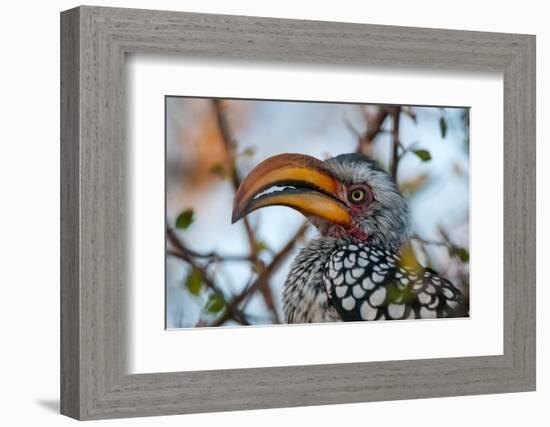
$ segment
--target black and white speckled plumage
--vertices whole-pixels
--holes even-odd
[[[341,181],[348,184],[367,183],[373,191],[374,201],[355,221],[370,238],[364,242],[350,237],[330,237],[332,225],[316,218],[309,218],[324,235],[310,242],[294,260],[285,285],[283,300],[286,322],[291,323],[447,317],[468,316],[468,307],[460,291],[449,281],[432,270],[404,264],[399,250],[408,237],[408,211],[406,202],[390,176],[364,155],[346,154],[325,161],[332,173]]]
[[[299,255],[294,262],[285,287],[284,298],[286,321],[290,323],[301,323],[335,321],[347,321],[449,317],[459,317],[467,315],[467,309],[461,292],[449,281],[441,277],[433,270],[404,265],[398,252],[383,249],[371,243],[354,241],[350,239],[335,239],[321,238],[312,242]]]
[[[336,309],[330,300],[323,281],[323,277],[330,255],[338,249],[339,240],[328,238],[319,238],[309,242],[293,261],[283,292],[283,303],[286,323],[311,323],[335,321],[341,320]]]

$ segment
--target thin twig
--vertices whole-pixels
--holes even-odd
[[[231,172],[231,180],[235,191],[239,188],[241,180],[238,175],[236,164],[236,141],[232,135],[227,118],[224,112],[224,108],[219,99],[214,99],[213,104],[217,123],[226,151]],[[255,235],[253,230],[247,217],[244,217],[243,222],[249,243],[250,251],[250,255],[253,261],[257,261],[258,257]]]
[[[188,250],[172,229],[168,228],[167,231],[167,236],[171,244],[178,251],[168,251],[173,255],[177,256],[185,261],[194,269],[199,271],[206,286],[218,295],[223,297],[223,294],[210,276],[205,268],[196,262],[193,257],[188,254]],[[228,317],[242,324],[249,324],[243,313],[236,307],[228,307],[227,309]]]
[[[390,171],[391,175],[395,180],[397,176],[397,172],[399,160],[399,155],[398,151],[400,143],[399,134],[399,126],[401,110],[401,107],[398,106],[393,108],[392,113],[392,154],[390,166]]]
[[[231,175],[231,179],[235,192],[239,187],[241,182],[236,165],[236,141],[232,134],[221,100],[215,98],[212,103],[214,110],[216,119],[223,143],[226,149],[228,160],[230,164]],[[243,222],[246,233],[249,246],[250,258],[257,270],[261,270],[264,266],[259,258],[257,240],[253,229],[247,217],[244,217]],[[265,284],[260,289],[267,307],[271,312],[275,321],[279,323],[277,312],[274,303],[274,297],[269,287]]]
[[[272,260],[259,274],[256,279],[227,305],[227,309],[219,318],[212,322],[211,326],[218,326],[222,324],[230,318],[230,310],[236,308],[255,291],[263,286],[267,282],[269,278],[280,266],[294,248],[297,241],[303,237],[308,227],[308,223],[304,223],[287,243],[275,256]]]
[[[401,149],[401,152],[398,157],[398,161],[400,161],[405,154],[413,152],[415,147],[418,145],[418,141],[416,141],[408,145],[407,147],[403,145],[401,141],[398,141],[399,148]]]
[[[412,237],[411,235],[411,239],[416,240],[424,244],[429,245],[444,246],[448,246],[448,244],[447,242],[443,242],[426,239],[423,238],[417,235],[413,235]]]
[[[171,244],[176,248],[178,252],[172,251],[172,253],[177,253],[178,257],[186,261],[192,268],[196,269],[201,272],[202,277],[206,285],[212,290],[222,295],[218,288],[213,281],[209,276],[204,268],[193,259],[193,257],[188,255],[188,250],[172,229],[167,229],[167,236]]]
[[[371,148],[373,141],[379,133],[383,132],[382,125],[389,113],[388,109],[380,107],[375,114],[368,114],[365,109],[365,118],[367,122],[367,127],[365,131],[358,139],[358,144],[356,152],[367,155],[371,155]]]
[[[181,249],[179,249],[184,255],[195,258],[205,259],[212,260],[218,262],[224,262],[228,261],[239,262],[251,262],[251,257],[247,255],[223,255],[213,251],[205,253],[201,253],[191,249],[184,245],[183,244]],[[179,252],[172,251],[168,251],[168,255],[183,258]],[[174,233],[170,228],[167,232]],[[179,240],[183,243],[181,239]]]
[[[344,123],[350,132],[359,140],[363,137],[362,133],[356,128],[355,127],[351,121],[346,117],[343,118],[344,122]]]

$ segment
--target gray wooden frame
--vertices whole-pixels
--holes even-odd
[[[535,390],[535,36],[459,31],[155,11],[90,7],[85,6],[61,13],[61,412],[79,420],[327,404]],[[208,371],[127,375],[125,368],[125,282],[127,276],[125,210],[125,95],[124,68],[125,54],[133,52],[233,59],[255,59],[304,63],[334,64],[346,66],[383,65],[458,70],[490,70],[504,73],[504,355],[492,356]]]

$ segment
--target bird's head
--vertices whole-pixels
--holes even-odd
[[[255,167],[242,182],[235,196],[232,221],[235,222],[254,210],[268,206],[281,205],[293,208],[305,215],[318,229],[322,235],[333,237],[350,237],[360,240],[368,240],[384,247],[398,248],[407,237],[408,219],[408,211],[406,202],[389,174],[377,166],[375,162],[366,156],[358,154],[343,154],[324,161],[303,154],[281,154],[266,159]]]

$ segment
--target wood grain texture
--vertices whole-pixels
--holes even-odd
[[[79,341],[80,335],[79,326],[80,312],[79,265],[79,163],[79,98],[80,94],[79,79],[79,10],[70,10],[61,22],[61,77],[62,99],[60,115],[62,124],[60,131],[61,140],[60,161],[63,168],[61,178],[61,224],[61,284],[61,335],[60,339],[61,351],[61,412],[73,417],[78,417],[80,412],[80,385],[79,376],[80,372]]]
[[[61,387],[62,413],[77,419],[93,419],[264,408],[535,390],[535,36],[277,19],[108,8],[82,7],[62,13],[61,115],[62,119],[61,157],[62,163],[62,290],[62,368]],[[504,78],[504,260],[504,355],[497,356],[191,372],[128,375],[125,368],[126,346],[125,301],[130,274],[126,253],[131,238],[124,221],[127,204],[126,165],[124,56],[128,53],[172,54],[181,56],[241,60],[286,61],[297,67],[313,63],[345,68],[378,65],[459,70],[502,71]]]

